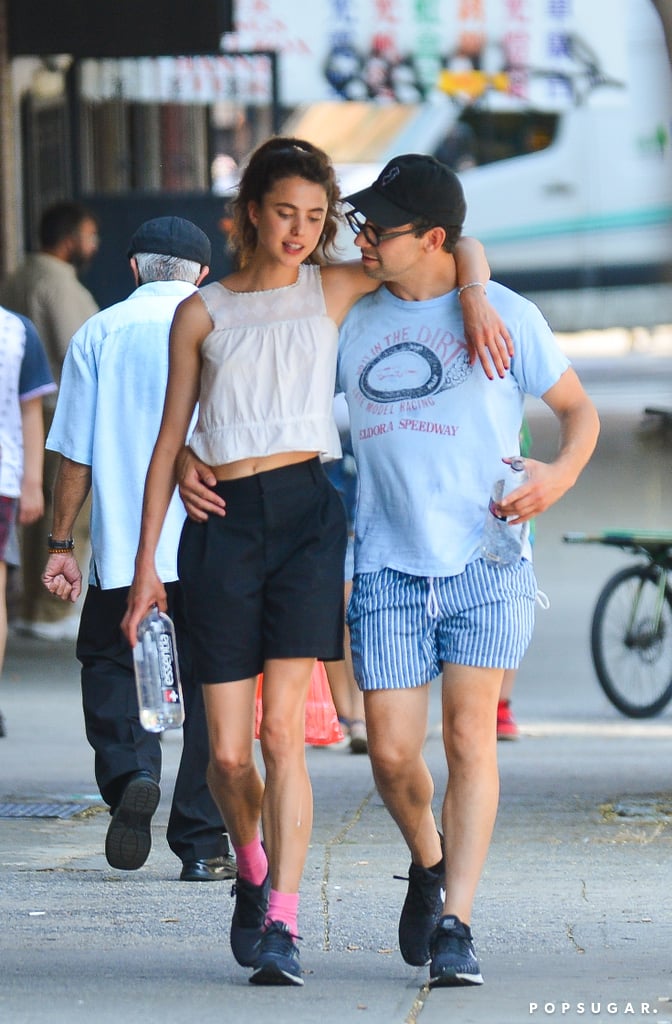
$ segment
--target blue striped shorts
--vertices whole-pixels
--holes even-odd
[[[532,564],[524,559],[512,566],[496,566],[479,559],[467,565],[461,574],[449,577],[429,578],[409,575],[387,568],[378,572],[356,574],[347,613],[355,676],[361,690],[404,689],[424,685],[441,673],[443,663],[490,668],[512,669],[518,667],[532,636],[537,586]]]

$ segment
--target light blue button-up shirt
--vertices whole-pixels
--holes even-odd
[[[182,282],[156,282],[142,285],[125,300],[92,316],[72,338],[64,361],[56,411],[46,446],[74,462],[92,466],[91,558],[89,582],[108,590],[131,585],[140,529],[145,478],[160,425],[168,376],[168,337],[176,305],[195,291],[195,286]],[[162,582],[177,580],[177,549],[185,513],[177,491],[171,500],[157,550],[155,567]]]

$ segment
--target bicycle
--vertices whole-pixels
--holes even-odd
[[[590,638],[593,664],[601,687],[612,704],[624,715],[634,718],[652,717],[662,712],[672,698],[672,591],[669,574],[672,569],[672,532],[642,530],[632,531],[618,530],[594,534],[568,533],[562,536],[566,543],[599,543],[644,556],[645,561],[619,570],[607,580],[597,599],[592,618]]]

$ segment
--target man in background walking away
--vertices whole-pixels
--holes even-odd
[[[28,524],[43,516],[44,507],[42,482],[44,447],[43,397],[56,390],[44,350],[33,324],[26,318],[0,307],[0,677],[3,669],[7,635],[7,567],[19,565],[18,545],[16,538],[16,523]],[[4,718],[0,711],[0,738],[6,735]]]
[[[140,526],[145,477],[161,420],[168,375],[169,331],[176,306],[192,293],[209,272],[210,240],[196,225],[179,217],[161,217],[143,223],[132,237],[127,255],[137,288],[127,299],[93,316],[74,336],[64,362],[59,397],[46,447],[61,456],[55,486],[52,530],[43,581],[48,590],[65,601],[75,601],[81,592],[82,575],[76,559],[72,528],[90,489],[92,493],[91,534],[92,558],[76,649],[82,667],[81,682],[87,738],[95,751],[96,782],[112,814],[106,841],[106,857],[113,867],[131,871],[144,865],[151,848],[151,820],[160,799],[161,747],[159,737],[140,726],[131,649],[120,629],[132,578]],[[193,681],[176,560],[185,510],[175,494],[161,537],[156,563],[168,593],[168,610],[176,626],[185,704],[184,742],[167,833],[170,848],[182,861],[182,881],[214,881],[234,877],[236,869],[223,823],[207,787],[208,741],[201,687]]]
[[[45,347],[54,380],[60,381],[61,369],[70,339],[88,318],[99,310],[95,299],[77,277],[97,253],[99,243],[97,219],[89,210],[77,203],[64,200],[45,209],[39,224],[40,251],[27,255],[24,261],[0,286],[0,303],[32,320]],[[44,590],[41,580],[54,480],[58,463],[54,455],[47,451],[44,462],[44,496],[46,515],[22,530],[22,593],[19,620],[13,625],[22,632],[43,638],[56,640],[76,635],[77,618],[72,607],[53,600]],[[90,509],[87,503],[76,526],[78,548],[82,553],[88,543],[88,518]],[[55,405],[55,398],[45,400],[45,430],[49,430]]]

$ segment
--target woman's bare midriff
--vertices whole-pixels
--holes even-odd
[[[255,457],[236,461],[226,464],[211,467],[216,479],[221,481],[241,478],[299,463],[315,458],[318,453],[314,452],[287,452],[261,457]]]

